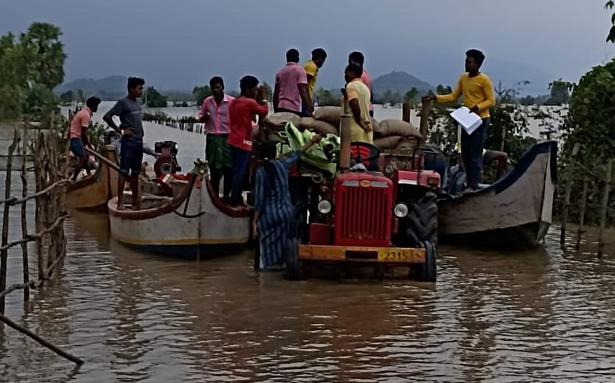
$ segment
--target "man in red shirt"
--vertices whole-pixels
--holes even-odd
[[[268,113],[267,92],[264,87],[258,88],[259,80],[253,76],[244,76],[240,81],[240,86],[241,92],[240,96],[231,102],[229,109],[231,123],[230,134],[228,140],[231,152],[233,180],[232,178],[230,202],[231,206],[238,206],[242,204],[242,194],[244,181],[249,168],[252,148],[253,126],[252,124],[255,114],[264,119]]]

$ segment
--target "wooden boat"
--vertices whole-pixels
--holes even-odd
[[[441,199],[439,203],[439,225],[440,235],[445,239],[460,240],[467,244],[481,244],[500,247],[525,247],[537,245],[544,237],[551,223],[557,168],[557,144],[551,140],[534,145],[526,152],[513,170],[495,183],[478,191]]]
[[[118,161],[115,146],[108,145],[103,148],[102,153],[103,158],[99,158],[98,166],[94,175],[84,178],[74,183],[69,186],[66,201],[69,208],[78,209],[104,209],[107,203],[112,197],[117,196],[117,184],[118,172],[110,167],[117,166]]]
[[[165,197],[150,195],[142,196],[142,210],[131,210],[128,205],[124,210],[117,210],[117,197],[110,200],[107,205],[110,219],[111,235],[121,243],[164,254],[190,257],[247,243],[250,238],[250,211],[246,208],[232,208],[225,204],[216,194],[206,174],[190,174],[186,176],[173,179],[169,184],[173,191],[173,197]],[[130,201],[130,195],[125,195],[126,202]]]

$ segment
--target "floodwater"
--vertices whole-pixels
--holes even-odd
[[[414,282],[399,278],[381,281],[359,278],[341,280],[320,279],[292,282],[284,280],[279,273],[257,273],[252,270],[250,250],[227,256],[198,261],[172,259],[128,249],[109,237],[106,215],[75,212],[65,226],[68,238],[68,254],[59,277],[41,291],[34,292],[30,304],[24,305],[21,292],[13,292],[7,299],[7,316],[86,361],[80,369],[11,328],[0,329],[0,382],[170,382],[189,381],[202,382],[263,381],[286,382],[384,382],[445,381],[449,382],[566,381],[612,382],[615,371],[615,250],[612,242],[602,260],[595,257],[595,244],[586,241],[581,252],[559,250],[557,227],[551,230],[543,247],[528,252],[498,252],[443,246],[439,249],[439,276],[436,284]],[[21,281],[20,251],[16,248],[9,256],[9,283]],[[17,209],[12,211],[11,238],[20,235]],[[14,177],[14,194],[19,193],[19,177]],[[180,150],[198,152],[195,147]]]

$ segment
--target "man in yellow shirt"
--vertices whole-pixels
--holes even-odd
[[[461,129],[461,147],[462,161],[466,172],[467,186],[470,190],[477,190],[479,186],[483,164],[483,149],[490,121],[490,114],[489,109],[495,105],[494,91],[492,82],[486,74],[479,72],[486,56],[479,50],[472,49],[466,52],[465,73],[460,77],[453,93],[446,95],[431,95],[425,96],[424,101],[435,101],[439,103],[455,103],[463,94],[463,101],[464,105],[483,119],[483,124],[469,136],[464,129]]]
[[[327,54],[325,50],[321,48],[317,48],[312,51],[312,59],[306,62],[304,66],[304,69],[307,76],[308,85],[307,88],[308,98],[309,102],[313,105],[318,73],[319,69],[323,66],[327,57]],[[304,104],[303,111],[308,110]]]
[[[369,89],[361,80],[363,69],[360,65],[353,63],[347,66],[345,70],[346,90],[348,98],[349,106],[351,110],[353,118],[351,120],[351,142],[364,142],[373,144],[373,134],[369,112],[370,98],[370,93]]]

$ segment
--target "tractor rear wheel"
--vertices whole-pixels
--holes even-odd
[[[426,192],[419,200],[414,203],[408,203],[408,214],[404,220],[405,225],[404,230],[401,234],[407,236],[406,240],[414,246],[416,246],[422,242],[427,241],[436,246],[438,237],[438,214],[437,197],[435,193],[431,192]]]

